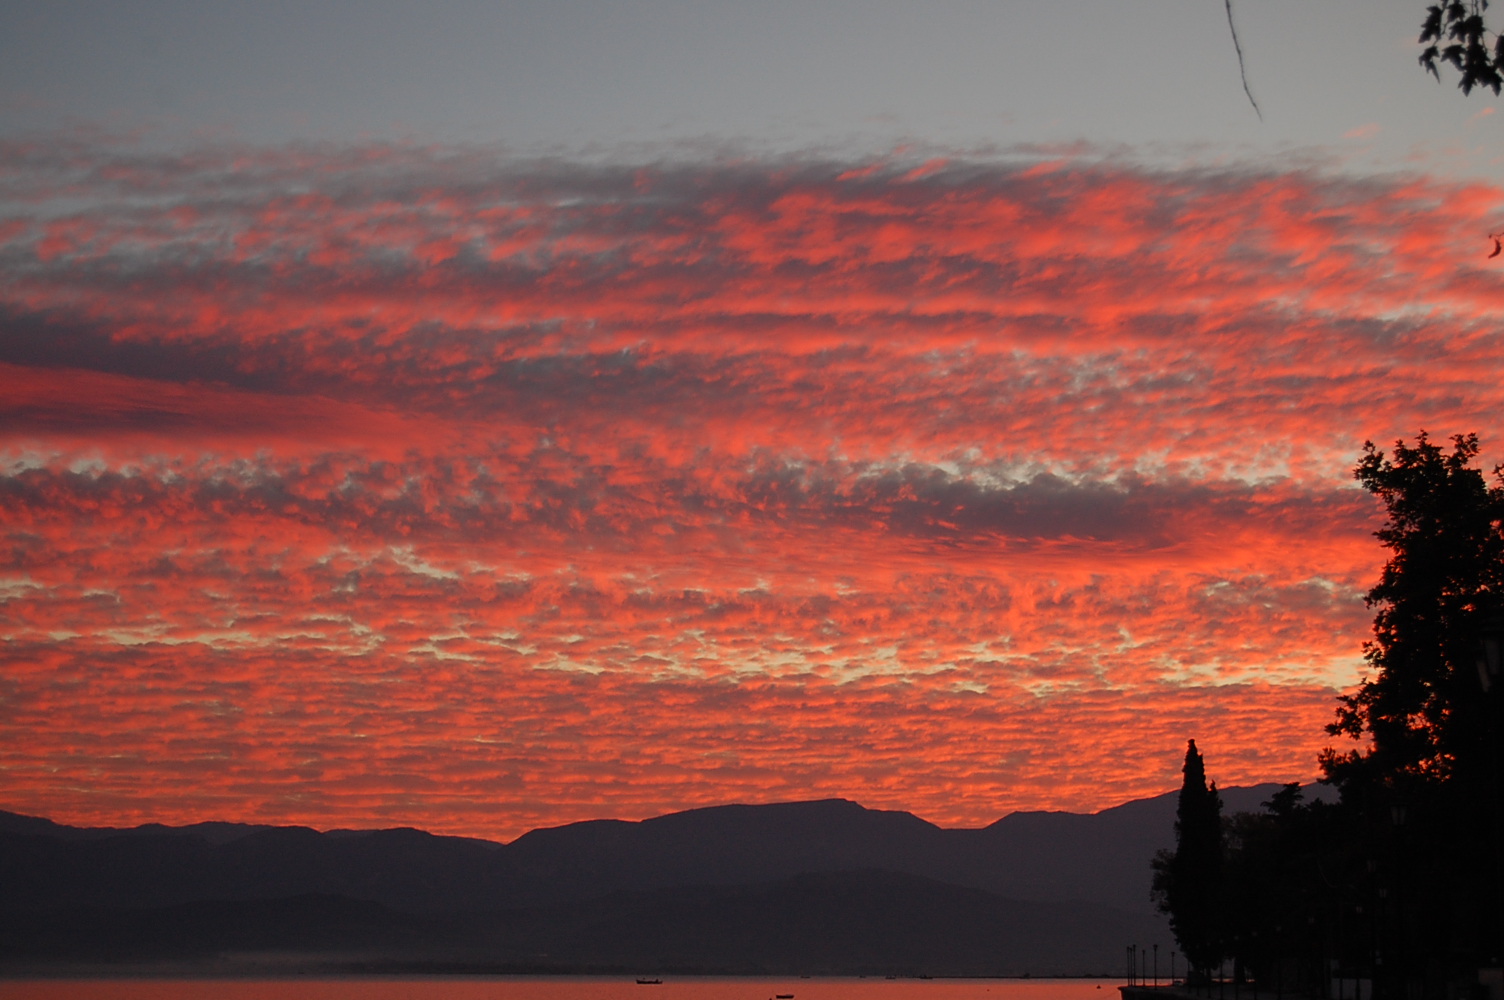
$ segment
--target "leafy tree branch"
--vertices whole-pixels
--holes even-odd
[[[1420,65],[1440,82],[1439,63],[1450,63],[1460,74],[1459,87],[1467,95],[1476,87],[1486,87],[1498,96],[1504,83],[1504,38],[1484,23],[1489,0],[1450,0],[1427,7],[1419,42],[1427,46],[1419,57]]]

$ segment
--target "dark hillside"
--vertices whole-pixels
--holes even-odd
[[[82,829],[0,812],[0,912],[57,931],[49,940],[77,945],[153,940],[151,927],[203,927],[159,938],[212,945],[235,937],[270,942],[299,923],[272,914],[289,899],[338,900],[326,932],[309,927],[305,940],[402,951],[408,946],[429,957],[439,941],[459,941],[486,961],[642,964],[631,956],[675,967],[818,968],[823,954],[844,969],[867,968],[891,948],[862,949],[905,927],[915,963],[961,969],[963,955],[982,955],[978,927],[1071,962],[1121,947],[1131,930],[1140,943],[1171,940],[1148,898],[1150,857],[1173,843],[1174,795],[1165,795],[1092,814],[1018,813],[976,830],[943,830],[908,813],[870,810],[844,800],[698,809],[639,822],[596,821],[534,831],[507,845],[405,829],[318,832],[307,828],[211,823],[179,828]],[[1229,812],[1258,807],[1278,786],[1225,790]],[[719,951],[722,933],[742,944]],[[257,919],[278,923],[256,931]],[[446,933],[432,928],[458,920]]]

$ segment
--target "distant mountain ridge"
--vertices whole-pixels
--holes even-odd
[[[985,974],[985,970],[1087,971],[1120,954],[1126,936],[1170,944],[1169,932],[1149,901],[1149,859],[1173,842],[1174,792],[1095,813],[1015,812],[982,829],[943,829],[906,812],[871,810],[846,800],[708,807],[637,821],[597,820],[532,831],[507,844],[404,829],[353,831],[216,823],[183,827],[79,828],[0,811],[0,961],[128,960],[288,947],[288,935],[315,949],[384,960],[495,962],[527,968],[675,968],[705,971],[880,971],[878,959],[940,974]],[[1280,785],[1222,790],[1229,812],[1257,809]],[[289,920],[299,898],[328,920]],[[911,927],[908,937],[875,949],[897,927]],[[976,953],[958,943],[984,939],[995,943]]]
[[[1019,899],[1046,902],[1079,901],[1150,913],[1148,862],[1156,850],[1173,845],[1174,792],[1093,813],[1015,812],[982,829],[942,829],[907,812],[872,810],[846,800],[706,807],[640,821],[595,820],[530,831],[509,844],[430,834],[409,828],[321,833],[310,828],[207,823],[183,827],[76,828],[0,810],[0,907],[171,905],[203,899],[262,899],[304,893],[327,893],[366,899],[415,913],[559,904],[626,890],[767,882],[813,872],[876,869],[910,874]],[[1223,789],[1228,812],[1256,809],[1279,785]]]

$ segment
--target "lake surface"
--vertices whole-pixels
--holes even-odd
[[[7,1000],[277,1000],[770,1000],[779,994],[793,994],[796,1000],[1119,1000],[1118,980],[940,980],[829,978],[810,979],[692,978],[666,977],[661,985],[639,985],[629,979],[522,978],[311,978],[290,979],[214,979],[0,980],[0,998]]]

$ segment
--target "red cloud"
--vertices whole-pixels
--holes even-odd
[[[1097,808],[1171,787],[1186,736],[1214,752],[1220,783],[1311,778],[1336,689],[1353,682],[1368,619],[1360,595],[1376,574],[1375,509],[1347,478],[1361,440],[1472,428],[1499,445],[1499,278],[1476,252],[1478,219],[1499,207],[1496,188],[1268,171],[1154,171],[1066,160],[1045,171],[1004,163],[533,165],[414,150],[202,152],[173,160],[108,149],[15,147],[0,245],[0,619],[6,807],[83,822],[228,818],[338,826],[397,822],[491,837],[592,815],[638,816],[712,802],[842,795],[956,824],[982,824],[1013,808]]]

